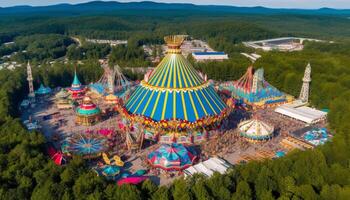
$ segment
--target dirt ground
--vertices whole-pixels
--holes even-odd
[[[265,109],[254,112],[249,112],[237,110],[232,113],[224,123],[225,128],[208,140],[196,145],[200,150],[201,160],[214,156],[219,156],[234,165],[241,161],[242,157],[250,157],[253,159],[260,152],[267,152],[271,154],[284,149],[278,144],[288,133],[299,129],[305,127],[304,123],[280,115],[276,113],[271,109]],[[117,122],[123,119],[117,114],[113,115],[94,125],[88,127],[75,124],[75,113],[73,109],[67,110],[61,110],[57,109],[52,99],[46,99],[37,103],[36,107],[23,111],[22,120],[27,120],[30,115],[32,120],[37,120],[42,127],[41,131],[49,142],[54,144],[57,149],[60,149],[60,141],[71,134],[83,132],[87,130],[98,130],[105,129],[118,130]],[[275,137],[264,143],[252,143],[239,136],[237,124],[241,121],[252,117],[256,117],[275,127]],[[126,149],[125,142],[121,141],[120,146],[115,146],[109,153],[113,155],[117,152],[123,152],[123,156],[127,157],[125,168],[131,172],[134,172],[140,169],[144,169],[149,168],[145,159],[148,153],[155,149],[159,144],[149,146],[136,153],[131,152]],[[168,184],[181,175],[177,174],[173,175],[159,172],[152,170],[149,174],[150,178],[157,184],[164,185]],[[50,114],[53,118],[44,120],[44,116],[49,116]],[[59,140],[53,140],[54,136],[59,136]],[[120,134],[124,133],[116,131]],[[117,151],[122,149],[124,151]]]

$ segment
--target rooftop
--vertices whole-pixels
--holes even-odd
[[[192,54],[197,55],[226,55],[225,52],[195,52]]]

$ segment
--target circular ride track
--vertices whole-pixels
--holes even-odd
[[[72,155],[76,155],[81,156],[84,158],[94,158],[100,156],[101,152],[105,152],[108,150],[108,146],[107,139],[105,136],[99,134],[91,133],[76,133],[66,139],[65,146],[67,152]]]

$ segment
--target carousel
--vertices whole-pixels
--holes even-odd
[[[101,117],[101,111],[92,101],[90,97],[86,96],[87,97],[84,97],[82,104],[77,108],[76,113],[76,123],[82,125],[88,126],[92,125],[97,122],[100,121]]]
[[[220,98],[213,87],[206,78],[196,71],[181,53],[180,47],[184,40],[184,36],[169,36],[164,38],[168,46],[167,54],[164,58],[154,70],[146,74],[144,79],[132,94],[126,103],[124,108],[119,112],[124,115],[132,122],[141,123],[151,132],[163,135],[171,133],[172,141],[173,142],[182,135],[187,135],[188,130],[199,129],[211,126],[215,127],[219,125],[222,119],[226,117],[229,111],[228,107]]]
[[[183,170],[193,165],[197,158],[197,153],[192,149],[181,144],[178,144],[174,143],[172,144],[164,144],[159,147],[159,148],[152,152],[147,156],[147,160],[150,165],[154,168],[159,168],[166,171],[178,171]]]
[[[274,127],[267,124],[266,123],[256,119],[251,119],[253,120],[242,121],[244,122],[239,123],[238,127],[240,131],[240,135],[245,138],[249,141],[253,142],[257,142],[270,140],[273,136],[274,131]]]
[[[70,88],[68,88],[68,91],[71,93],[72,99],[79,99],[83,98],[84,95],[86,91],[84,87],[79,80],[77,74],[75,70],[74,77],[72,84]]]

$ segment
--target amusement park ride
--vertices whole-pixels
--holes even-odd
[[[264,78],[264,71],[262,68],[255,70],[251,65],[247,70],[247,71],[239,80],[227,82],[220,85],[220,90],[226,90],[233,94],[232,96],[248,105],[254,109],[265,108],[274,106],[292,101],[293,97],[280,91],[276,88],[269,84]]]
[[[121,71],[120,67],[118,65],[114,65],[113,70],[112,68],[108,66],[108,61],[102,63],[102,66],[104,70],[104,72],[101,78],[95,83],[89,85],[90,89],[97,94],[101,96],[104,96],[106,101],[110,103],[111,103],[118,98],[123,99],[125,99],[129,93],[132,86],[132,83],[125,77]]]

